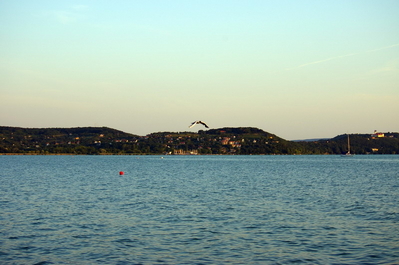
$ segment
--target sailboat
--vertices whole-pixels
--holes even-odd
[[[355,155],[353,154],[351,154],[350,149],[350,145],[349,134],[347,134],[347,141],[348,149],[346,154],[340,155],[343,157],[350,157]]]

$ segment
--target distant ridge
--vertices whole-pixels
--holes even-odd
[[[295,142],[312,142],[319,141],[328,140],[332,138],[315,138],[314,139],[310,139],[294,140],[291,141]]]
[[[133,135],[134,134],[126,133],[124,132],[119,130],[107,127],[59,127],[37,128],[30,128],[6,126],[0,126],[0,132],[3,131],[7,130],[11,132],[27,132],[25,133],[34,132],[48,133],[50,132],[71,133],[77,133],[75,134],[84,133],[109,133],[107,132],[114,133],[120,133],[124,134]]]
[[[324,138],[288,141],[276,135],[254,127],[228,127],[206,130],[200,130],[196,132],[159,132],[141,136],[106,127],[43,128],[26,128],[6,126],[0,126],[0,154],[84,154],[89,155],[122,154],[221,154],[238,155],[261,154],[295,155],[304,154],[342,154],[347,152],[347,138],[345,134],[329,139]],[[351,151],[356,154],[399,154],[399,133],[385,133],[376,137],[369,134],[351,134]]]

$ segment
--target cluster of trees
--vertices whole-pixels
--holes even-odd
[[[36,129],[1,126],[0,131],[0,153],[49,154],[164,154],[187,153],[194,151],[199,154],[239,154],[243,155],[254,154],[341,154],[347,152],[347,135],[340,135],[332,139],[307,142],[305,141],[300,142],[288,141],[275,135],[256,128],[248,127],[211,129],[205,131],[201,130],[197,133],[189,132],[163,132],[153,133],[146,136],[140,136],[105,127],[61,128],[52,128]],[[356,154],[368,154],[372,153],[385,154],[399,154],[399,133],[386,133],[384,138],[374,138],[367,134],[350,134],[351,146],[351,151]]]

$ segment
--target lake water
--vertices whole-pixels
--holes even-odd
[[[264,264],[399,264],[399,155],[346,157],[334,156],[164,156],[35,156],[0,156],[0,264]]]

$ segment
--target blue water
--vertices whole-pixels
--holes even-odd
[[[0,156],[0,264],[292,264],[399,264],[399,156],[358,156],[346,158],[338,156],[166,156],[162,158],[158,156]]]

